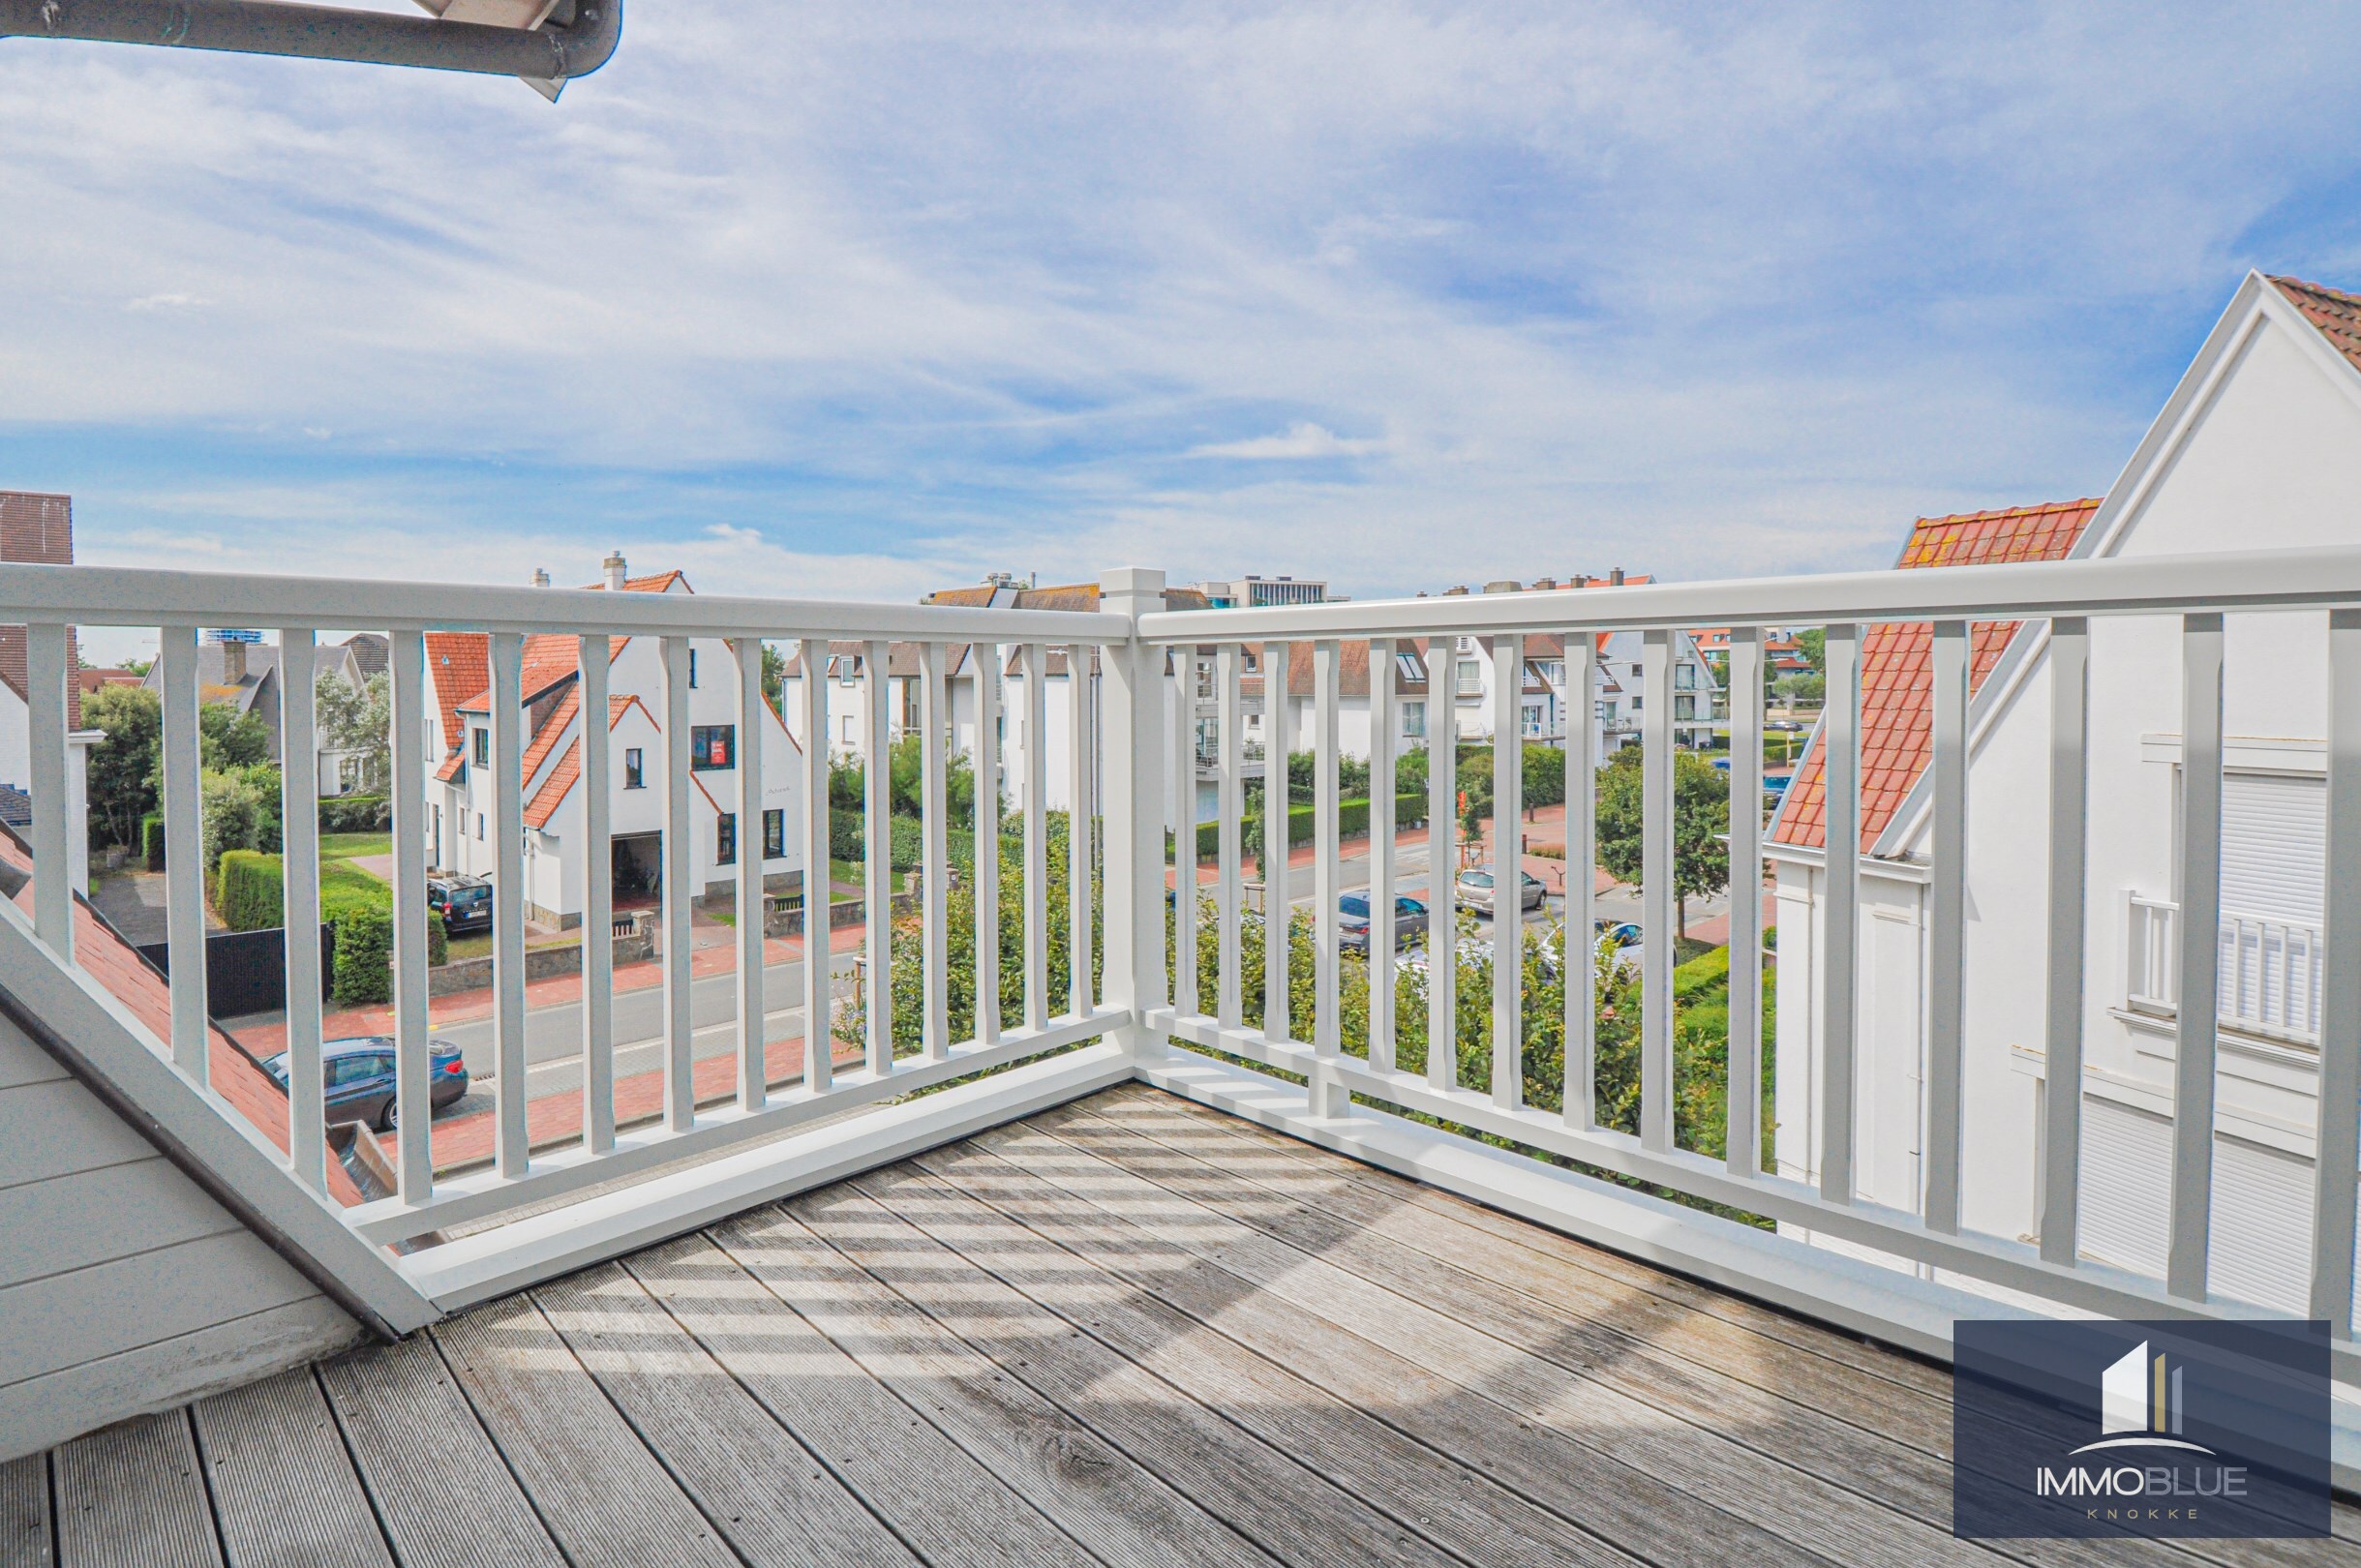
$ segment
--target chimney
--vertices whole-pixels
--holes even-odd
[[[1513,593],[1521,590],[1518,582],[1514,580],[1498,580],[1484,584],[1482,591],[1487,594],[1501,593]]]
[[[1463,585],[1452,587],[1443,590],[1443,596],[1467,596],[1469,590]]]
[[[69,496],[0,490],[0,561],[45,564],[73,564],[72,505]],[[22,692],[29,678],[27,634],[23,624],[0,626],[0,677]],[[80,729],[80,691],[78,681],[69,681],[67,695],[69,728]],[[70,671],[78,664],[77,640],[74,628],[68,628],[68,663]]]
[[[618,548],[604,560],[605,587],[608,590],[621,591],[624,589],[626,581],[626,567],[623,556]]]
[[[535,566],[531,575],[530,586],[537,588],[544,588],[551,586],[551,577],[545,569]]]
[[[242,683],[247,674],[247,648],[245,643],[235,638],[223,638],[219,640],[222,652],[222,680],[225,685],[235,686]]]
[[[1612,568],[1608,581],[1609,586],[1624,586],[1624,570],[1619,566]]]

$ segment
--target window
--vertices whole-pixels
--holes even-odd
[[[1694,666],[1685,662],[1677,666],[1675,672],[1675,686],[1679,689],[1696,689],[1696,672]]]
[[[480,842],[486,838],[485,815],[479,811],[476,815],[476,830],[475,835]]]
[[[717,814],[716,838],[716,863],[722,865],[736,864],[737,859],[737,828],[735,814],[726,812]]]
[[[735,725],[730,725],[693,726],[691,734],[691,770],[726,769],[735,766]]]
[[[1542,667],[1544,680],[1553,685],[1562,685],[1565,678],[1565,667],[1562,661],[1546,661]]]
[[[1405,683],[1422,683],[1427,677],[1415,654],[1398,651],[1396,655],[1398,678]]]
[[[1409,701],[1403,704],[1403,734],[1411,739],[1424,739],[1426,734],[1426,704],[1422,701]]]
[[[687,657],[688,686],[694,690],[698,685],[697,652],[693,647],[688,650]]]
[[[768,809],[763,814],[763,852],[766,859],[776,859],[784,856],[784,809]]]
[[[1542,709],[1538,706],[1527,706],[1522,709],[1524,734],[1530,736],[1537,736],[1542,733]]]
[[[841,742],[848,747],[853,745],[857,742],[856,720],[852,715],[845,715],[841,720]]]
[[[475,766],[488,768],[490,764],[490,743],[488,727],[472,730],[474,747],[473,760]]]
[[[1686,693],[1680,693],[1675,696],[1675,719],[1687,720],[1695,718],[1694,704],[1695,700],[1693,695]]]
[[[1479,663],[1468,661],[1458,666],[1457,690],[1460,696],[1478,695],[1482,690],[1482,669]]]
[[[624,786],[625,790],[636,790],[644,788],[644,761],[642,747],[625,748],[623,755]]]
[[[338,1087],[364,1083],[392,1070],[391,1058],[380,1054],[364,1052],[335,1058],[326,1065],[326,1077],[329,1086]]]

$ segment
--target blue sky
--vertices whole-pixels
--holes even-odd
[[[99,46],[0,41],[0,485],[74,492],[83,559],[521,583],[535,565],[586,582],[606,550],[747,590],[901,598],[1000,568],[1068,579],[1140,561],[1186,579],[1256,570],[1327,576],[1357,596],[1621,564],[1684,578],[1884,564],[1914,515],[2103,492],[2248,266],[2361,286],[2361,35],[2346,8],[1894,6],[991,4],[833,7],[649,0],[633,5],[617,61],[551,106],[514,82]]]

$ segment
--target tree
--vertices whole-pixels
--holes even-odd
[[[159,693],[138,685],[108,685],[83,698],[83,723],[104,733],[106,740],[89,751],[86,786],[90,827],[94,839],[103,831],[106,841],[128,847],[136,845],[141,819],[157,808],[156,779],[161,737],[161,705]]]
[[[271,740],[269,730],[259,715],[239,709],[226,703],[203,703],[198,709],[200,765],[203,769],[220,771],[270,763]]]
[[[1775,690],[1792,706],[1821,704],[1825,698],[1825,678],[1817,674],[1792,674],[1778,678]]]
[[[1674,752],[1673,893],[1679,910],[1679,931],[1685,932],[1685,897],[1714,893],[1728,885],[1729,865],[1725,840],[1729,819],[1728,780],[1722,771],[1692,752]],[[1620,882],[1639,886],[1643,876],[1643,747],[1622,747],[1598,773],[1596,838],[1597,861]]]
[[[325,746],[358,760],[358,788],[370,794],[382,794],[388,787],[390,776],[390,692],[388,677],[383,671],[370,676],[357,687],[334,673],[322,672],[316,682],[318,734]]]
[[[774,712],[783,714],[783,684],[785,670],[785,654],[767,641],[761,647],[761,684],[765,699]]]
[[[1564,798],[1566,753],[1560,747],[1528,741],[1522,748],[1522,795],[1529,815],[1537,808],[1563,803]]]
[[[1826,676],[1826,631],[1820,627],[1802,631],[1796,639],[1801,652],[1814,674]]]

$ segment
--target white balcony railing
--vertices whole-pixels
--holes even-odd
[[[2325,991],[2326,935],[2319,926],[2226,913],[2221,917],[2217,961],[2220,1024],[2232,1030],[2314,1045],[2320,1041]],[[2179,907],[2173,902],[2126,893],[2127,1005],[2133,1010],[2169,1017],[2178,1010],[2180,995],[2178,975]]]
[[[57,1001],[49,1028],[113,1030],[141,1055],[88,1058],[95,1075],[169,1073],[202,1097],[209,1068],[196,652],[201,626],[275,631],[286,670],[284,729],[289,799],[315,795],[311,675],[319,633],[390,633],[396,1191],[341,1209],[344,1246],[359,1245],[441,1310],[608,1255],[1045,1102],[1131,1076],[1251,1110],[1296,1134],[1344,1146],[1375,1130],[1471,1157],[1503,1144],[2075,1309],[2128,1317],[2234,1311],[2208,1300],[2217,1017],[2176,1015],[2176,1119],[2166,1278],[2142,1282],[2077,1255],[2082,1097],[2046,1097],[2037,1247],[1962,1230],[1969,650],[1974,623],[2043,620],[2053,694],[2045,905],[2023,918],[2046,928],[2043,972],[1990,980],[2046,991],[2050,1084],[2081,1082],[2089,659],[2092,617],[2167,617],[2181,641],[2184,756],[2193,760],[2172,829],[2192,890],[2185,902],[2212,923],[2220,854],[2222,616],[2229,611],[2328,610],[2330,875],[2323,933],[2253,937],[2255,1008],[2322,1037],[2314,1248],[2304,1259],[2314,1314],[2346,1324],[2353,1295],[2356,1102],[2361,1101],[2361,552],[2124,560],[1167,613],[1161,573],[1109,573],[1092,614],[0,565],[0,622],[27,623],[36,875],[30,921],[0,902],[0,989]],[[1430,690],[1462,691],[1476,658],[1493,659],[1495,821],[1523,815],[1518,676],[1527,636],[1547,631],[1569,650],[1569,686],[1593,682],[1596,633],[1642,639],[1643,681],[1668,692],[1680,629],[1730,625],[1731,790],[1760,795],[1764,626],[1827,628],[1825,889],[1812,962],[1821,1016],[1809,1182],[1765,1172],[1760,1101],[1762,928],[1757,899],[1732,908],[1725,1153],[1682,1148],[1676,1132],[1674,943],[1641,946],[1636,1131],[1598,1117],[1597,1023],[1588,983],[1563,984],[1564,1015],[1530,1016],[1523,965],[1491,965],[1490,995],[1463,1009],[1449,963],[1427,968],[1424,1032],[1406,1031],[1391,984],[1349,1016],[1340,950],[1342,644],[1367,641],[1371,776],[1392,778],[1400,732],[1394,651],[1400,639],[1431,639]],[[573,1101],[577,1135],[551,1141],[530,1118],[524,948],[523,644],[529,635],[578,647],[581,712],[608,712],[612,638],[646,640],[659,654],[649,760],[666,844],[689,846],[699,792],[735,813],[749,847],[763,818],[762,746],[691,779],[689,648],[699,643],[746,737],[766,723],[759,680],[765,640],[801,643],[804,669],[823,668],[832,639],[866,643],[867,863],[893,848],[887,764],[889,643],[913,643],[923,731],[918,908],[896,945],[892,878],[867,878],[857,1032],[840,1028],[829,963],[808,962],[784,999],[753,919],[729,937],[737,957],[729,1081],[700,1089],[691,897],[704,890],[690,854],[662,856],[660,1092],[637,1126],[620,1100],[605,878],[591,877]],[[1861,895],[1862,634],[1872,624],[1932,622],[1922,1191],[1908,1209],[1863,1202],[1856,1180],[1858,1009],[1874,979]],[[67,627],[160,628],[170,965],[168,1018],[64,1005],[98,981],[76,972],[64,769]],[[424,872],[439,732],[429,730],[423,640],[458,628],[487,636],[492,715],[487,790],[496,850],[491,1135],[480,1166],[439,1169],[434,1126]],[[1241,682],[1250,645],[1284,670],[1291,643],[1310,644],[1316,763],[1309,866],[1275,853],[1255,870],[1270,910],[1310,891],[1307,960],[1281,941],[1250,968]],[[288,1152],[280,1184],[327,1210],[317,945],[288,943]],[[1675,720],[1652,700],[1642,730],[1644,927],[1673,930]],[[989,679],[963,709],[974,738],[973,855],[953,867],[947,784],[951,664],[996,669],[1003,644],[1024,649],[1006,695]],[[1761,1234],[1683,1266],[1849,1323],[1876,1312],[1839,1271],[1748,1273]],[[2176,952],[2170,976],[2139,971],[2132,989],[2152,1000],[2184,988],[2244,997],[2249,937],[2195,943],[2143,912],[2147,953]],[[828,746],[797,753],[790,852],[805,859],[806,933],[817,954],[828,905]],[[1218,709],[1217,845],[1205,896],[1166,899],[1198,884],[1194,702],[1167,698],[1209,684]],[[1590,863],[1597,724],[1589,704],[1570,709],[1564,773],[1569,864]],[[1050,768],[1076,818],[1096,826],[1060,893],[1074,979],[1052,994]],[[1518,952],[1538,924],[1562,969],[1564,932],[1592,930],[1591,879],[1568,878],[1563,916],[1533,918],[1502,899],[1491,951]],[[614,829],[604,725],[585,726],[582,757],[587,864],[604,866]],[[286,902],[290,928],[317,928],[318,846],[307,812],[287,814]],[[1371,907],[1390,910],[1411,868],[1397,862],[1393,792],[1366,803]],[[1424,870],[1463,859],[1453,776],[1430,769]],[[1286,792],[1293,705],[1275,704],[1261,737],[1266,791]],[[769,1057],[768,1024],[780,1000],[801,1010],[807,1050],[784,1074]],[[743,852],[728,870],[739,910],[762,907],[763,857]],[[1761,864],[1763,824],[1740,811],[1728,826],[1732,862]],[[1003,983],[1003,842],[1021,974]],[[1431,952],[1453,950],[1449,897],[1427,897]],[[1393,975],[1397,934],[1373,921],[1368,974]],[[1046,724],[1051,647],[1067,649],[1066,704]],[[1550,1217],[1572,1230],[1603,1200],[1587,1187]],[[1515,834],[1489,851],[1498,886],[1516,886]],[[827,682],[813,681],[804,736],[828,734]],[[1537,1101],[1527,1080],[1542,1045],[1561,1052]],[[1174,1041],[1283,1071],[1286,1078],[1175,1051]],[[2338,1373],[2361,1382],[2361,1358],[2340,1338]],[[1410,1164],[1440,1181],[1458,1154]]]

